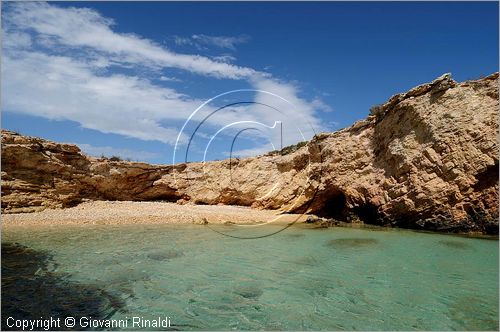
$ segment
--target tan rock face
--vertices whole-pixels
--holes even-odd
[[[251,158],[226,160],[206,163],[192,163],[173,166],[103,160],[84,156],[75,145],[62,144],[2,131],[2,212],[27,212],[48,208],[73,206],[84,200],[164,200],[181,203],[240,205],[294,212],[308,212],[344,220],[361,220],[368,223],[420,229],[451,231],[477,231],[487,233],[498,233],[498,73],[482,79],[458,84],[447,75],[391,98],[387,103],[374,108],[368,118],[338,132],[317,135],[306,145],[284,155],[277,153]]]

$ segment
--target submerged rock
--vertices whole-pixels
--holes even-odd
[[[466,243],[457,241],[449,240],[440,240],[439,243],[446,246],[456,249],[469,249],[472,247]]]
[[[339,239],[334,239],[329,241],[327,245],[330,247],[337,248],[355,248],[375,245],[376,244],[378,243],[378,240],[370,238],[343,238]]]
[[[234,291],[235,293],[245,298],[256,298],[260,297],[263,293],[263,290],[259,287],[255,285],[240,285],[236,287],[235,286]]]
[[[295,259],[291,262],[297,265],[314,266],[320,265],[320,261],[316,258],[313,256],[302,256]]]
[[[147,257],[152,260],[161,261],[167,261],[175,258],[182,257],[184,254],[181,252],[170,250],[168,251],[155,252],[147,254]]]

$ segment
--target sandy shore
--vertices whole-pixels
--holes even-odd
[[[106,225],[133,224],[157,224],[161,223],[174,224],[202,224],[207,222],[213,224],[224,224],[233,223],[237,224],[276,223],[304,222],[307,216],[296,214],[281,214],[277,211],[265,210],[258,210],[247,207],[234,206],[180,205],[174,203],[162,202],[94,201],[83,203],[75,207],[63,209],[47,209],[40,212],[12,214],[2,214],[2,227],[31,226],[83,225],[90,224]]]

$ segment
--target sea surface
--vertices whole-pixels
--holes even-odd
[[[374,230],[343,228],[314,229],[294,226],[271,236],[255,239],[241,239],[224,236],[203,225],[185,225],[89,226],[81,227],[55,227],[32,230],[7,228],[2,231],[2,327],[8,315],[16,318],[65,317],[120,320],[128,322],[127,328],[132,330],[132,317],[150,318],[169,317],[171,330],[462,330],[499,330],[498,241],[400,230]],[[247,235],[253,231],[226,225],[223,231],[229,234]],[[273,232],[273,226],[262,226],[259,231]]]

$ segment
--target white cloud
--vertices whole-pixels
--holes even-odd
[[[212,36],[201,34],[196,34],[191,37],[195,42],[211,46],[215,46],[221,48],[226,48],[232,50],[236,50],[236,45],[248,42],[250,38],[245,35],[241,35],[236,37],[228,36]]]
[[[236,61],[236,58],[234,56],[227,54],[223,54],[225,55],[222,55],[211,57],[215,60],[219,62],[231,63],[232,62]]]
[[[192,45],[193,43],[191,39],[187,37],[175,36],[173,37],[175,44],[180,45]]]
[[[85,8],[64,8],[39,2],[11,3],[8,14],[4,18],[7,22],[8,28],[32,30],[46,38],[48,36],[62,45],[78,48],[89,48],[104,52],[118,61],[157,68],[172,67],[190,71],[197,74],[232,79],[242,79],[258,74],[254,69],[236,66],[211,60],[210,58],[198,55],[178,54],[164,48],[152,41],[133,34],[116,33],[111,28],[114,23],[111,19],[103,17],[96,11]]]
[[[300,91],[295,85],[275,79],[268,73],[228,63],[236,60],[229,55],[213,58],[197,55],[175,53],[148,39],[132,34],[124,34],[113,31],[114,22],[93,10],[84,8],[63,8],[51,4],[36,2],[8,3],[3,11],[2,109],[46,118],[76,121],[86,128],[146,140],[156,140],[172,145],[176,142],[179,128],[185,120],[204,100],[186,95],[166,86],[173,78],[162,75],[161,71],[166,68],[186,71],[192,74],[230,80],[244,80],[257,89],[266,90],[281,96],[295,105],[295,109],[264,93],[258,93],[255,100],[277,106],[286,113],[285,119],[292,124],[286,127],[286,137],[291,145],[302,138],[292,138],[292,125],[308,123],[317,130],[323,128],[314,111],[328,108],[318,99],[308,101],[297,96]],[[197,42],[218,43],[220,47],[230,49],[239,43],[245,41],[243,37],[220,37],[197,35]],[[254,113],[248,117],[266,123],[282,120],[281,115],[253,107]],[[219,125],[241,119],[241,113],[236,112],[209,119],[211,125]],[[131,69],[127,74],[118,74],[109,68],[119,66]],[[311,138],[313,131],[307,128],[304,135]],[[145,77],[143,68],[151,69]],[[152,83],[155,77],[162,85]],[[208,112],[213,108],[209,106],[204,110]]]
[[[282,126],[283,146],[294,144],[300,141],[308,140],[317,133],[326,129],[319,118],[315,115],[317,110],[314,104],[298,97],[299,91],[298,87],[292,84],[265,78],[258,78],[253,81],[254,86],[259,90],[265,91],[270,93],[259,92],[254,101],[267,105],[271,105],[279,111],[272,112],[275,121],[282,121]],[[272,113],[267,110],[260,108],[260,112]],[[277,142],[276,136],[273,141]]]
[[[29,48],[32,44],[31,36],[28,33],[13,31],[12,32],[8,34],[8,38],[6,38],[7,36],[4,31],[2,34],[2,47],[7,49],[12,48],[18,48],[22,49]]]
[[[106,133],[114,133],[145,140],[156,140],[169,144],[174,144],[178,131],[175,127],[165,128],[160,125],[160,120],[176,120],[183,121],[201,102],[189,98],[172,90],[155,86],[149,82],[135,77],[121,75],[99,76],[90,70],[87,64],[68,57],[52,56],[41,53],[20,51],[15,56],[7,55],[3,57],[2,86],[2,109],[22,113],[40,116],[50,119],[78,121],[84,128],[94,129]]]
[[[236,45],[245,43],[249,41],[250,37],[246,35],[234,36],[214,36],[202,34],[195,34],[190,37],[174,36],[173,39],[176,45],[185,46],[193,46],[200,50],[205,50],[209,47],[215,47],[224,49],[228,49],[233,51],[236,50]]]
[[[315,98],[310,102],[311,104],[311,106],[320,111],[330,113],[328,112],[333,112],[333,110],[330,106],[325,103],[320,99],[319,98]]]
[[[181,80],[177,78],[173,77],[169,77],[165,76],[161,75],[163,76],[160,76],[159,80],[161,81],[176,82],[180,82]]]

